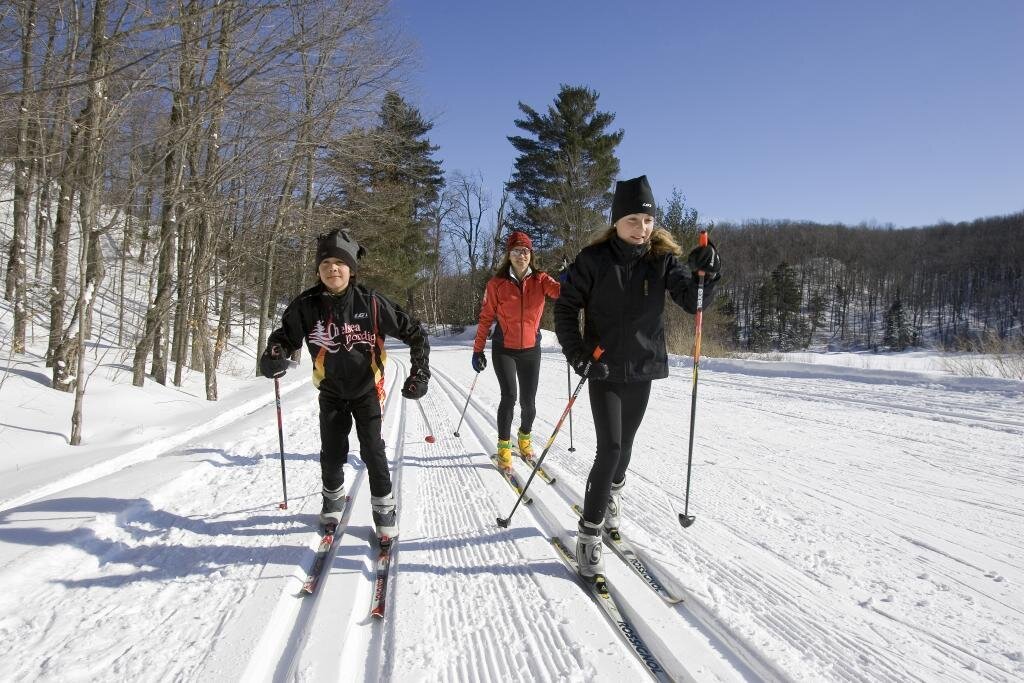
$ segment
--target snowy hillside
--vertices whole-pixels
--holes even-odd
[[[396,384],[408,367],[404,346],[392,349],[384,430],[399,495],[401,534],[390,581],[388,613],[383,622],[368,617],[374,558],[366,473],[354,452],[346,476],[354,506],[326,578],[313,597],[298,596],[318,539],[314,525],[319,506],[317,407],[307,359],[282,381],[289,510],[278,510],[282,492],[272,383],[258,378],[233,380],[215,405],[195,397],[202,392],[151,386],[133,390],[123,369],[107,367],[92,378],[87,447],[66,446],[68,397],[45,388],[45,372],[34,357],[15,358],[0,392],[0,581],[0,680],[609,681],[642,679],[646,670],[554,552],[549,536],[573,537],[572,503],[580,500],[595,446],[585,389],[574,415],[572,445],[566,427],[544,463],[557,482],[533,481],[533,505],[519,508],[506,531],[494,524],[515,502],[515,494],[488,461],[496,436],[497,381],[489,370],[479,379],[458,438],[453,437],[472,377],[468,340],[433,340],[431,392],[418,404],[400,398]],[[655,383],[650,408],[639,433],[625,495],[624,531],[666,584],[686,597],[678,606],[665,603],[616,557],[606,555],[610,580],[625,599],[626,615],[670,677],[679,680],[1020,680],[1024,675],[1024,416],[1024,382],[956,378],[939,372],[873,370],[835,365],[714,360],[702,368],[690,510],[698,521],[686,531],[675,521],[683,503],[691,373],[687,359],[680,358],[669,379]],[[546,339],[536,432],[545,442],[566,402],[566,364]]]

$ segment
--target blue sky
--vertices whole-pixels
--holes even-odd
[[[417,43],[417,61],[404,92],[436,125],[430,136],[447,171],[479,172],[495,194],[510,172],[516,155],[506,136],[517,134],[518,100],[544,111],[563,84],[586,85],[600,92],[599,108],[617,114],[614,126],[627,132],[618,150],[623,179],[646,173],[660,202],[677,187],[703,216],[729,220],[785,218],[914,226],[1024,210],[1024,2],[1017,0],[949,1],[885,1],[671,2],[461,1],[395,0],[392,12],[405,34]]]

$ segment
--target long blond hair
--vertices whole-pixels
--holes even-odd
[[[649,239],[651,247],[647,254],[650,257],[656,257],[668,254],[672,254],[679,257],[682,253],[682,249],[669,231],[663,228],[654,228]],[[592,239],[590,243],[592,245],[608,241],[617,234],[614,225],[596,234]]]

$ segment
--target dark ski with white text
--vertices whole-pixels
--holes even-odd
[[[655,680],[672,682],[672,678],[665,670],[631,624],[621,612],[619,605],[620,599],[610,584],[601,576],[596,582],[588,581],[579,575],[578,566],[574,554],[560,537],[555,536],[550,539],[562,560],[572,571],[580,585],[584,586],[597,603],[608,620],[615,628],[621,637]]]
[[[602,535],[604,542],[653,590],[664,600],[670,604],[677,604],[683,600],[666,587],[657,577],[648,564],[644,562],[630,543],[618,531],[613,535],[605,528]],[[582,508],[577,504],[573,504],[573,511],[578,515],[582,515]]]

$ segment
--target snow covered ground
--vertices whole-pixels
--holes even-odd
[[[392,348],[384,429],[400,501],[401,538],[393,568],[388,616],[383,622],[368,617],[374,557],[366,474],[354,450],[346,476],[354,506],[327,577],[314,597],[297,596],[318,539],[314,526],[319,504],[317,409],[307,358],[282,381],[289,510],[278,510],[282,489],[272,384],[249,373],[250,360],[238,350],[218,403],[202,401],[201,377],[190,377],[184,388],[133,388],[123,361],[106,358],[93,375],[87,397],[85,446],[67,446],[72,396],[50,391],[38,344],[0,369],[0,680],[610,681],[643,679],[646,671],[559,559],[548,537],[570,537],[595,445],[585,389],[573,415],[572,446],[566,425],[544,464],[558,482],[533,481],[531,506],[519,508],[507,530],[494,523],[511,509],[516,496],[488,461],[496,436],[497,381],[490,370],[480,375],[457,439],[454,433],[473,377],[468,337],[434,340],[430,393],[418,403],[402,399],[397,390],[409,358],[401,345]],[[624,532],[686,600],[675,607],[662,601],[616,557],[607,555],[610,580],[628,600],[628,617],[671,676],[677,680],[1008,681],[1024,679],[1024,382],[952,376],[935,367],[867,368],[852,355],[844,362],[709,360],[702,363],[690,506],[697,523],[681,529],[692,372],[689,358],[678,358],[669,379],[655,383],[651,404],[637,440],[625,495]],[[566,403],[566,366],[549,335],[546,339],[535,433],[543,445]],[[10,310],[0,308],[0,338],[10,334]]]

